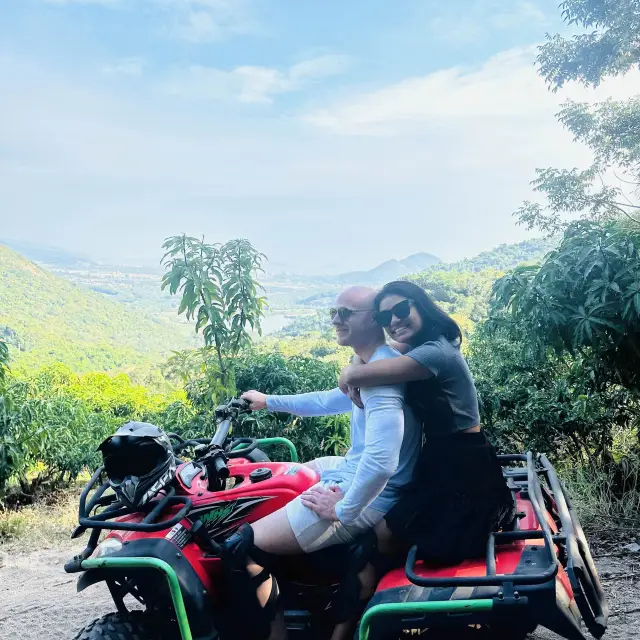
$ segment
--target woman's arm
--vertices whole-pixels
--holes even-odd
[[[365,387],[396,384],[412,381],[428,379],[434,375],[431,371],[409,356],[403,355],[398,357],[385,359],[362,365],[349,365],[343,369],[340,378],[340,383],[352,387]]]
[[[412,348],[411,344],[397,342],[389,339],[388,342],[389,346],[390,346],[401,354],[405,354],[409,352]]]

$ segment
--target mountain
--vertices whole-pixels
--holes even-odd
[[[524,263],[536,262],[542,259],[545,255],[556,247],[558,243],[558,239],[545,237],[525,241],[518,243],[500,245],[491,250],[483,252],[474,257],[451,263],[444,263],[430,267],[429,271],[460,271],[477,272],[487,269],[494,269],[505,271]]]
[[[12,347],[12,359],[15,364],[35,367],[54,362],[63,362],[77,371],[90,371],[137,367],[153,360],[158,361],[172,350],[196,344],[192,326],[178,323],[174,314],[166,317],[160,314],[153,317],[113,300],[109,297],[80,287],[47,271],[11,250],[0,245],[0,336]]]
[[[86,256],[78,254],[56,247],[51,247],[29,242],[0,238],[0,245],[3,245],[29,259],[37,263],[49,265],[53,267],[64,268],[68,269],[75,268],[87,268],[97,266],[95,262]]]
[[[320,275],[310,276],[287,273],[274,274],[270,278],[270,284],[294,283],[304,285],[340,285],[357,284],[373,286],[379,286],[389,281],[417,271],[421,271],[433,265],[440,264],[442,260],[431,254],[422,252],[414,254],[401,260],[394,259],[388,260],[369,270],[354,271],[331,275]]]
[[[344,273],[333,277],[336,282],[343,284],[380,285],[408,274],[424,270],[433,265],[441,263],[440,259],[433,255],[428,253],[417,253],[401,260],[392,259],[384,262],[372,269],[367,271],[357,271]]]

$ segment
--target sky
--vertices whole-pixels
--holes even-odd
[[[370,268],[383,261],[426,250],[449,262],[531,236],[511,216],[524,199],[534,199],[530,185],[536,168],[585,166],[590,158],[553,117],[566,98],[591,101],[640,93],[640,73],[607,81],[596,91],[572,85],[554,95],[535,70],[536,48],[548,33],[565,32],[555,0],[393,0],[0,0],[0,237],[69,249],[105,262],[147,265],[159,263],[164,238],[185,232],[215,243],[243,236],[269,257],[269,269],[311,274]]]

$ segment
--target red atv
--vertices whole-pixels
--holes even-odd
[[[319,480],[315,472],[297,463],[295,448],[285,439],[230,438],[230,432],[240,413],[248,411],[246,402],[235,399],[217,410],[218,425],[214,438],[186,441],[176,436],[175,454],[196,446],[193,462],[180,462],[172,482],[137,512],[125,506],[108,489],[102,466],[93,475],[80,497],[79,522],[74,538],[91,529],[88,547],[65,566],[67,573],[81,572],[77,590],[101,581],[106,582],[118,610],[90,623],[76,637],[81,640],[217,639],[224,627],[223,637],[233,637],[233,621],[224,621],[224,581],[221,569],[221,542],[245,522],[254,522],[286,504]],[[583,625],[598,639],[604,634],[609,610],[583,532],[570,502],[547,456],[530,454],[501,456],[504,473],[517,505],[517,517],[508,526],[490,536],[485,557],[446,567],[430,567],[417,559],[417,548],[410,549],[405,567],[394,569],[382,578],[359,623],[356,638],[395,640],[410,631],[429,636],[484,638],[517,640],[541,625],[570,640],[585,640]],[[283,559],[277,573],[290,637],[308,640],[328,637],[332,625],[326,612],[338,579],[311,555]],[[258,447],[276,443],[289,445],[293,462],[271,462]],[[132,611],[125,605],[125,599],[138,603]],[[110,532],[99,545],[101,532]]]

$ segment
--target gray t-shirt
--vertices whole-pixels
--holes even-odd
[[[458,346],[442,336],[434,341],[429,341],[414,348],[406,354],[431,372],[433,376],[426,380],[409,383],[406,393],[406,401],[414,410],[424,426],[425,435],[441,435],[465,430],[480,424],[477,393],[471,372]]]

